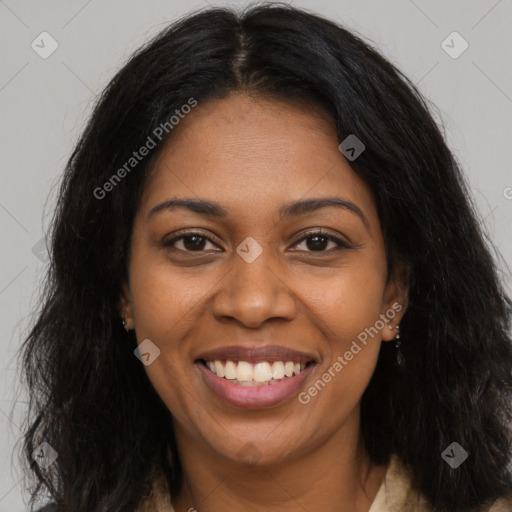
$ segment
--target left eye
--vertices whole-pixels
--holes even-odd
[[[295,247],[305,243],[307,248],[310,249],[310,252],[326,252],[326,246],[330,243],[334,244],[334,249],[341,248],[349,248],[349,245],[336,237],[327,234],[321,231],[317,232],[309,233],[304,237],[293,247]]]

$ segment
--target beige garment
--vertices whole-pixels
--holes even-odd
[[[368,512],[432,512],[432,508],[421,494],[413,490],[411,482],[410,474],[398,456],[394,454],[391,458],[390,464],[380,487]],[[493,505],[482,508],[481,512],[512,512],[512,494],[506,499],[502,499],[495,501]]]
[[[410,476],[398,455],[393,455],[384,478],[368,512],[432,512],[432,508],[428,504],[424,497],[412,490]],[[175,512],[169,499],[166,484],[164,478],[156,478],[153,495],[145,502],[138,507],[136,512]],[[512,494],[507,498],[499,499],[490,507],[483,508],[481,512],[512,512]]]

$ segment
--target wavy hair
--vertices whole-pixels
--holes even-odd
[[[241,12],[227,8],[210,8],[194,12],[172,23],[130,57],[99,97],[88,123],[66,165],[50,230],[50,262],[38,311],[20,351],[31,404],[22,449],[28,475],[37,482],[31,501],[32,507],[43,492],[50,495],[60,510],[78,512],[132,510],[150,494],[154,473],[164,474],[171,494],[180,490],[183,477],[168,411],[133,352],[137,345],[134,332],[126,333],[121,325],[118,307],[122,284],[126,282],[132,224],[146,180],[163,144],[173,136],[171,129],[145,159],[100,199],[96,193],[173,113],[193,97],[200,104],[238,90],[283,101],[305,101],[330,113],[340,143],[348,134],[356,134],[367,148],[350,166],[373,192],[383,232],[390,275],[399,259],[410,265],[409,306],[401,324],[402,351],[409,369],[401,375],[391,364],[393,344],[383,344],[374,374],[361,400],[361,428],[366,449],[374,463],[385,464],[395,452],[412,471],[415,486],[438,512],[466,512],[511,492],[512,350],[509,313],[512,303],[499,280],[492,245],[481,226],[464,177],[434,118],[433,109],[411,82],[372,45],[341,26],[311,12],[275,3],[250,6]],[[470,454],[468,460],[454,471],[440,455],[455,440]],[[58,452],[58,458],[46,471],[33,461],[32,452],[44,440]]]

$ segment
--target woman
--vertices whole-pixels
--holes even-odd
[[[67,166],[52,227],[51,264],[42,310],[24,346],[23,357],[31,398],[32,421],[24,439],[26,457],[39,484],[31,504],[46,489],[57,511],[263,511],[512,511],[511,441],[512,351],[507,312],[511,304],[498,279],[494,261],[480,231],[464,179],[417,89],[375,50],[343,28],[306,11],[275,4],[251,8],[241,15],[228,9],[207,9],[174,23],[134,55],[106,88]]]

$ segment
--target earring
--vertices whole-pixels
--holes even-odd
[[[405,368],[406,364],[405,359],[400,349],[401,344],[400,337],[400,327],[398,324],[396,327],[397,330],[397,334],[395,338],[395,344],[396,354],[395,365],[398,369],[403,371]]]
[[[126,332],[128,332],[130,329],[129,330],[128,325],[125,319],[123,317],[122,322],[122,324]]]

